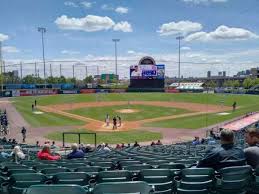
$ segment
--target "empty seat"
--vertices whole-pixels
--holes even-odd
[[[98,183],[109,182],[118,182],[129,181],[131,180],[131,176],[132,176],[130,172],[126,170],[117,170],[113,171],[102,171],[98,173],[97,177],[97,181]]]
[[[55,168],[58,166],[54,164],[39,164],[34,166],[33,165],[33,169],[34,169],[39,172],[40,171],[43,169],[48,168]]]
[[[11,175],[10,180],[10,189],[9,193],[14,194],[22,194],[24,189],[30,187],[31,185],[42,184],[47,180],[47,177],[44,175],[40,173],[26,173],[22,174],[15,174]]]
[[[71,171],[67,168],[44,168],[46,169],[42,169],[41,172],[42,173],[49,177],[50,178],[55,174],[63,172],[69,172]]]
[[[81,167],[88,166],[86,164],[82,163],[70,163],[68,164],[64,164],[61,166],[69,169],[72,171],[74,171],[76,168]]]
[[[135,182],[125,182],[107,183],[103,183],[96,185],[96,186],[93,191],[93,194],[106,194],[110,193],[114,194],[118,193],[119,194],[123,194],[123,193],[127,194],[131,193],[147,194],[151,193],[151,188],[147,183],[139,181]]]
[[[177,194],[209,194],[208,190],[205,189],[201,190],[191,190],[179,189],[178,187],[177,192]]]
[[[81,186],[77,185],[33,185],[24,191],[24,194],[86,194],[86,192]]]
[[[9,169],[7,173],[9,177],[10,176],[13,174],[17,174],[32,173],[36,173],[36,171],[32,169],[11,169],[10,171]]]
[[[83,172],[61,172],[63,173],[58,173],[53,176],[52,180],[54,184],[76,184],[82,186],[88,186],[89,184],[90,176],[87,174]]]
[[[98,166],[87,166],[85,167],[80,167],[75,169],[75,172],[84,172],[90,175],[97,175],[101,170],[102,172],[102,168]]]
[[[148,169],[144,170],[141,170],[139,176],[139,180],[147,182],[149,185],[153,187],[156,192],[165,193],[171,193],[173,190],[174,185],[173,184],[173,177],[171,171],[168,169]]]
[[[153,167],[151,165],[147,164],[136,164],[138,165],[133,165],[127,166],[122,169],[127,170],[133,173],[138,173],[141,171],[139,170],[150,169]]]

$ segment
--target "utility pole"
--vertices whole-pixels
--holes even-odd
[[[20,62],[20,76],[22,81],[23,75],[22,69],[23,67],[22,62]]]
[[[3,96],[3,75],[4,77],[2,70],[3,70],[3,66],[2,53],[2,41],[0,41],[0,58],[1,72],[1,96]]]
[[[176,38],[179,42],[178,47],[179,45],[178,51],[179,51],[178,55],[179,53],[178,58],[178,72],[179,86],[180,86],[181,72],[181,40],[184,39],[184,36],[177,36]]]
[[[99,66],[97,64],[97,75],[99,75]]]
[[[35,62],[34,66],[34,70],[35,72],[34,73],[36,78],[37,76],[37,63]]]
[[[4,75],[6,71],[5,66],[6,68],[5,64],[5,61],[2,61],[3,67],[3,71]]]
[[[115,73],[117,77],[118,73],[118,70],[117,65],[118,67],[117,60],[117,42],[121,41],[119,40],[121,39],[112,39],[112,40],[115,44]]]
[[[44,40],[44,35],[46,32],[46,28],[42,27],[38,27],[38,32],[42,33],[41,34],[42,42],[42,54],[44,69],[44,75],[45,87],[46,89],[46,70],[45,59],[45,55]]]
[[[88,69],[86,65],[85,67],[85,77],[89,76],[88,75]]]
[[[50,75],[52,78],[52,64],[50,62]]]
[[[60,73],[60,78],[62,75],[62,67],[61,63],[59,67]]]
[[[75,69],[75,65],[71,66],[73,67],[73,78],[75,78],[75,74],[74,69]]]

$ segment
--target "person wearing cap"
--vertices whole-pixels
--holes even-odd
[[[49,144],[45,144],[42,149],[42,150],[37,153],[37,155],[38,159],[43,160],[57,160],[61,159],[61,156],[59,155],[51,155],[50,145]]]
[[[218,170],[222,168],[233,166],[241,166],[246,164],[245,155],[243,150],[234,145],[234,135],[233,131],[227,129],[223,129],[220,134],[221,145],[220,147],[216,147],[208,150],[203,159],[199,161],[197,167],[202,168],[213,168],[216,170]]]
[[[247,129],[246,132],[245,136],[246,142],[249,146],[248,148],[244,149],[245,155],[247,162],[247,164],[252,166],[254,169],[258,167],[259,167],[259,133],[259,129],[254,127],[253,128]]]
[[[78,150],[78,145],[75,143],[71,145],[72,152],[67,155],[68,160],[69,159],[80,158],[84,158],[84,154],[85,155],[83,151],[79,149]]]

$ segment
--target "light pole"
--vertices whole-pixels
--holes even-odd
[[[118,72],[117,65],[118,65],[117,62],[117,42],[121,41],[119,40],[121,39],[112,39],[112,40],[115,44],[115,70],[116,78],[118,76]]]
[[[3,75],[3,67],[2,52],[2,41],[0,41],[0,58],[1,72],[1,97],[3,94],[3,78],[4,80]]]
[[[46,72],[45,59],[45,55],[44,40],[44,33],[46,33],[46,28],[42,27],[38,27],[38,32],[42,33],[41,34],[42,40],[42,54],[43,60],[44,70],[44,74],[45,86],[46,88]]]
[[[179,51],[178,55],[179,53],[178,58],[178,73],[179,85],[180,85],[181,71],[180,67],[181,69],[180,65],[181,67],[181,40],[184,39],[184,36],[177,36],[176,39],[177,40],[179,41],[179,45],[178,43],[179,49],[178,47]]]

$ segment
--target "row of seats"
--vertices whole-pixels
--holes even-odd
[[[53,174],[55,168],[48,172],[48,169],[44,169],[41,173],[33,172],[35,173],[14,173],[8,178],[2,178],[1,183],[7,184],[9,189],[9,193],[14,194],[19,194],[23,193],[24,189],[28,188],[33,185],[44,184],[71,184],[80,185],[87,192],[94,192],[96,188],[99,184],[117,182],[118,186],[122,182],[129,182],[142,181],[149,185],[153,192],[163,194],[180,193],[202,192],[213,193],[217,192],[222,193],[245,193],[248,191],[254,191],[256,192],[259,187],[259,168],[254,173],[250,166],[242,166],[238,167],[230,167],[222,169],[218,172],[216,172],[210,168],[196,168],[174,169],[149,169],[141,170],[137,175],[126,170],[102,171],[94,175],[83,172],[61,172]],[[47,174],[43,174],[44,171]],[[129,193],[133,193],[130,190]]]

